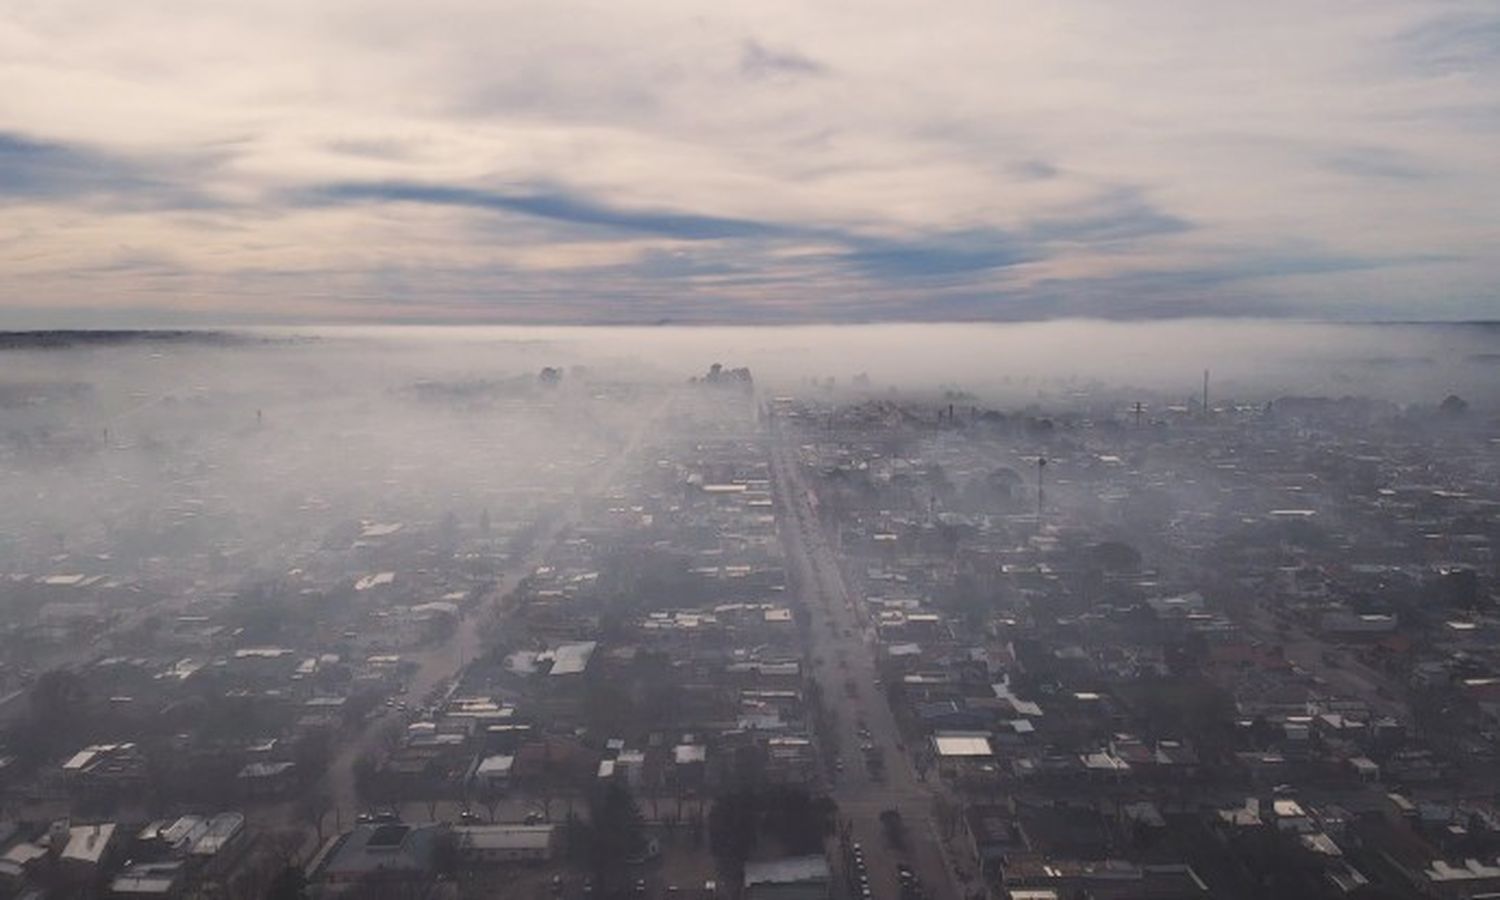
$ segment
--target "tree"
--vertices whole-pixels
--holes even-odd
[[[306,879],[301,868],[292,864],[282,869],[272,882],[266,894],[267,900],[306,900]]]
[[[479,802],[485,807],[488,817],[488,821],[492,823],[495,821],[497,808],[503,798],[504,794],[502,790],[488,779],[482,779],[479,783],[477,794]]]
[[[29,696],[29,726],[12,731],[11,738],[16,751],[23,758],[34,761],[53,755],[71,743],[76,743],[82,733],[79,726],[89,721],[85,713],[89,698],[88,690],[80,676],[71,670],[59,668],[44,672],[36,681]]]
[[[316,729],[304,734],[293,747],[292,760],[295,765],[297,775],[305,782],[315,780],[321,776],[331,761],[333,750],[331,736],[326,730]]]
[[[382,804],[390,801],[392,794],[388,781],[379,770],[377,762],[371,754],[362,754],[354,762],[352,766],[355,790],[362,804],[368,807]]]
[[[1450,394],[1440,404],[1439,409],[1443,414],[1455,416],[1462,415],[1467,412],[1469,405],[1466,401],[1454,394]]]
[[[578,843],[572,850],[586,860],[603,894],[608,895],[614,885],[622,885],[629,861],[639,858],[646,846],[643,818],[633,797],[619,781],[612,781],[591,798],[589,823],[585,825],[572,816],[569,820],[570,838]]]
[[[716,798],[710,811],[708,821],[710,848],[721,868],[732,882],[737,883],[742,879],[745,862],[756,845],[758,834],[755,794],[748,790],[738,790]]]
[[[298,802],[298,809],[302,818],[315,828],[319,846],[323,843],[326,818],[333,807],[333,798],[327,791],[314,789],[303,793]]]
[[[76,715],[88,698],[88,691],[78,674],[69,669],[58,668],[44,672],[34,684],[30,697],[31,712],[43,720],[63,721]]]
[[[797,787],[780,787],[763,793],[760,797],[761,819],[765,832],[776,839],[787,853],[799,855],[820,853],[825,838],[834,832],[836,805],[826,796],[814,797],[805,790]]]
[[[1104,541],[1090,547],[1089,552],[1096,564],[1108,572],[1131,572],[1139,569],[1142,561],[1141,553],[1132,545],[1119,541]]]

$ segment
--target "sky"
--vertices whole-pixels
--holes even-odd
[[[0,327],[310,322],[764,323],[1260,316],[1362,321],[1500,319],[1500,5],[1491,0],[1080,0],[761,0],[752,4],[661,1],[334,0],[0,0]]]

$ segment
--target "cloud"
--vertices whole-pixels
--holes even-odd
[[[1260,311],[1315,316],[1410,308],[1438,318],[1497,315],[1500,178],[1500,16],[1491,0],[1370,0],[1361,4],[1225,3],[959,0],[928,16],[882,0],[850,5],[771,0],[730,11],[681,0],[579,6],[565,1],[511,9],[480,0],[386,1],[198,6],[190,16],[169,0],[51,0],[0,11],[5,121],[0,147],[0,316],[21,306],[107,307],[124,294],[169,313],[211,296],[218,309],[381,319],[398,309],[501,320],[549,315],[616,321],[623,315],[723,321],[933,317],[997,318]]]
[[[1056,241],[1089,243],[1123,241],[1177,234],[1191,230],[1195,226],[1186,219],[1164,211],[1147,202],[1139,190],[1131,188],[1114,188],[1090,203],[1090,207],[1069,215],[1047,217],[1031,224],[1027,232],[1030,239],[1037,242],[1052,242]]]
[[[1031,159],[1018,162],[1012,165],[1011,169],[1018,177],[1028,180],[1047,180],[1059,177],[1062,173],[1058,167],[1044,160]]]
[[[136,167],[121,159],[99,152],[38,140],[13,133],[0,132],[0,195],[22,198],[61,198],[113,194],[150,188],[156,185]]]
[[[1424,70],[1438,74],[1467,73],[1483,70],[1495,71],[1500,68],[1500,15],[1491,4],[1463,9],[1464,3],[1427,18],[1399,33],[1396,39],[1398,49]]]
[[[862,274],[878,280],[898,280],[946,278],[951,276],[985,272],[1017,265],[1034,259],[1037,251],[1005,233],[986,229],[977,229],[904,239],[857,238],[850,241],[852,248],[839,258]]]
[[[744,41],[742,46],[739,66],[741,73],[750,78],[762,78],[778,76],[804,77],[826,75],[830,71],[826,65],[797,51],[788,49],[773,49],[754,39]]]
[[[1351,149],[1343,153],[1332,156],[1327,161],[1327,165],[1331,170],[1355,177],[1393,180],[1398,181],[1418,181],[1433,177],[1433,171],[1407,155],[1387,148],[1365,147]]]
[[[147,162],[124,154],[113,153],[88,147],[41,140],[20,134],[0,131],[0,200],[51,201],[85,200],[125,208],[176,209],[199,209],[214,203],[195,188],[178,183],[165,173],[175,166],[183,166],[184,160]],[[195,160],[188,168],[201,170],[202,160]]]
[[[468,208],[491,212],[518,214],[579,226],[683,240],[712,240],[775,236],[786,231],[768,223],[718,216],[613,207],[557,189],[529,189],[517,191],[485,190],[463,187],[401,182],[365,183],[349,182],[309,188],[296,193],[299,201],[311,205],[360,202],[411,203]]]

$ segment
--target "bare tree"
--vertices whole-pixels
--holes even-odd
[[[332,796],[326,790],[316,789],[302,795],[298,802],[298,810],[304,820],[315,829],[318,843],[321,846],[325,838],[325,828],[327,815],[334,807]]]
[[[488,819],[492,824],[495,820],[497,808],[503,797],[503,792],[486,779],[480,783],[478,794],[479,802],[486,808]]]

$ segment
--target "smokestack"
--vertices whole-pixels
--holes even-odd
[[[1206,418],[1209,414],[1209,370],[1205,369],[1203,373],[1203,383],[1202,406],[1203,414]]]

